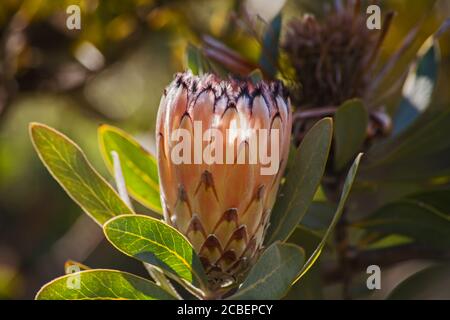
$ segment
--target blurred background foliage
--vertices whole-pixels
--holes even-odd
[[[200,44],[202,35],[213,36],[237,51],[249,61],[256,64],[262,48],[254,35],[235,17],[241,1],[203,0],[164,1],[152,0],[65,0],[57,1],[23,0],[1,0],[0,8],[0,299],[31,298],[42,284],[63,273],[64,261],[71,259],[96,267],[116,268],[146,275],[142,265],[117,253],[103,240],[101,230],[81,212],[45,170],[34,153],[28,137],[27,126],[30,121],[39,121],[59,129],[79,143],[98,170],[107,176],[97,145],[96,130],[101,123],[113,124],[135,135],[147,149],[153,150],[153,133],[160,96],[174,73],[185,68],[184,53],[188,43]],[[380,60],[387,60],[401,41],[420,21],[424,21],[415,41],[383,84],[384,91],[400,76],[425,40],[450,14],[450,2],[443,0],[408,1],[404,0],[380,0],[382,10],[395,10],[397,14],[381,50]],[[435,240],[445,247],[406,248],[394,257],[387,255],[388,261],[378,261],[376,253],[369,250],[363,263],[386,264],[387,271],[383,273],[382,291],[370,292],[365,285],[366,275],[362,265],[354,277],[350,290],[353,297],[384,298],[402,279],[431,265],[434,258],[447,259],[450,246],[448,228]],[[352,195],[351,212],[375,212],[381,218],[390,205],[400,206],[395,210],[409,218],[413,209],[407,207],[410,202],[388,204],[392,201],[421,191],[450,188],[450,171],[431,180],[401,179],[374,182],[369,173],[367,179],[361,179]],[[333,252],[320,265],[316,265],[300,285],[293,288],[288,298],[341,298],[342,271],[333,269]],[[450,59],[449,34],[443,34],[441,41],[441,67],[430,113],[443,113],[450,108]],[[314,248],[314,235],[329,218],[330,206],[321,196],[311,209],[304,222],[311,228],[310,234],[299,232],[297,243]],[[333,1],[288,0],[283,8],[283,31],[288,20],[308,12],[320,17],[324,15],[324,8]],[[372,226],[374,239],[366,239],[370,250],[385,250],[390,247],[410,243],[408,236],[395,234],[382,238],[378,237],[376,226]],[[81,7],[81,30],[67,30],[66,25],[66,8],[74,3]],[[449,122],[443,122],[427,131],[441,139],[449,140]],[[370,230],[365,221],[352,227],[352,237],[360,241],[361,230]],[[443,192],[438,203],[446,215],[450,213],[448,193]],[[408,176],[421,173],[407,170],[408,161],[416,159],[413,153],[411,159],[390,170],[397,172],[406,171]],[[394,95],[384,105],[392,114],[400,100],[400,95]],[[418,235],[418,240],[425,234],[424,244],[435,229],[430,228]],[[422,280],[438,271],[415,275]],[[443,271],[445,283],[450,282],[448,268]],[[435,195],[419,201],[437,201]],[[415,125],[416,130],[425,127],[424,121]],[[424,213],[413,212],[419,222]],[[443,166],[437,162],[426,162],[430,166]],[[446,164],[450,163],[450,157],[442,159]],[[436,218],[436,225],[443,224]],[[447,242],[439,242],[447,236]]]

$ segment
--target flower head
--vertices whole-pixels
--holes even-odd
[[[233,280],[245,271],[262,248],[264,236],[288,156],[292,118],[289,101],[281,83],[277,82],[253,84],[250,80],[222,80],[214,75],[195,76],[190,73],[178,74],[166,89],[160,103],[156,128],[158,165],[161,187],[161,195],[165,220],[184,234],[190,240],[203,263],[212,286],[222,285],[228,281]]]
[[[319,21],[313,16],[307,15],[289,22],[285,40],[283,46],[290,58],[297,73],[298,81],[303,85],[300,100],[295,104],[312,107],[335,106],[351,98],[364,96],[371,75],[369,67],[373,61],[379,38],[379,32],[375,32],[366,27],[366,16],[359,13],[351,4],[330,12],[323,21]]]

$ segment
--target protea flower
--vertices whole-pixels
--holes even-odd
[[[176,228],[188,238],[199,255],[213,288],[235,281],[248,268],[263,246],[264,235],[267,228],[270,215],[287,160],[291,128],[291,117],[290,104],[282,84],[278,82],[267,83],[263,81],[255,84],[249,80],[222,80],[213,75],[194,76],[190,72],[176,75],[174,80],[166,89],[160,103],[156,127],[158,164],[161,187],[161,198],[166,222]],[[280,149],[276,165],[277,170],[270,174],[262,174],[264,165],[260,162],[251,163],[249,135],[238,129],[265,130],[277,129],[279,135],[275,147]],[[203,160],[194,144],[200,142],[203,152],[212,145],[229,160],[212,162]],[[180,152],[178,143],[188,138],[193,142],[188,150],[183,150],[180,156],[192,159],[190,163],[174,161],[173,155]],[[208,138],[202,141],[202,136],[209,129],[216,129],[216,133],[223,133],[223,140]],[[188,136],[176,142],[171,139],[177,129],[184,129]],[[270,143],[272,131],[270,131],[266,141],[269,146],[268,154],[274,153],[274,145]],[[238,164],[237,158],[248,160],[243,164]],[[229,150],[233,150],[232,156],[227,156]],[[259,138],[258,143],[260,144],[264,138]],[[201,132],[196,132],[200,124]],[[228,134],[230,130],[238,134]]]

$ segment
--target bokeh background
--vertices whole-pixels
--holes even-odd
[[[188,43],[198,43],[200,34],[208,34],[220,38],[232,47],[240,47],[240,51],[250,60],[257,58],[260,48],[258,43],[236,25],[233,13],[240,1],[204,0],[159,1],[155,0],[89,0],[79,1],[1,0],[0,9],[0,299],[31,299],[44,283],[64,273],[64,262],[69,259],[80,261],[89,266],[115,268],[145,275],[142,265],[118,253],[103,238],[101,230],[69,198],[51,177],[35,154],[28,136],[28,123],[32,121],[42,122],[58,129],[70,136],[82,147],[93,164],[105,177],[109,176],[101,159],[97,144],[97,126],[103,123],[115,125],[133,134],[149,149],[153,150],[153,133],[159,100],[164,87],[171,81],[174,73],[184,69],[184,51]],[[450,13],[450,1],[444,0],[409,1],[405,0],[379,1],[383,10],[392,9],[398,12],[382,50],[382,60],[394,51],[401,39],[420,21],[424,21],[421,31],[414,44],[399,65],[404,68],[422,43]],[[442,65],[433,108],[449,107],[450,95],[448,88],[450,72],[450,38],[445,34],[441,42]],[[283,9],[284,21],[309,11],[320,16],[325,1],[288,0]],[[67,30],[66,25],[66,8],[74,3],[82,9],[81,30]],[[408,266],[397,265],[392,281],[403,279],[398,270],[408,271]],[[334,297],[332,287],[328,297]]]

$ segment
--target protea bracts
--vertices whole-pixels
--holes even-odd
[[[292,117],[289,102],[282,84],[278,82],[267,83],[263,81],[255,84],[249,80],[222,80],[214,75],[195,76],[190,73],[177,74],[175,78],[166,89],[160,103],[156,127],[158,164],[161,189],[161,198],[166,222],[175,227],[187,237],[199,255],[209,278],[211,287],[217,287],[234,281],[247,270],[262,247],[265,232],[268,226],[269,217],[286,164],[289,147]],[[270,143],[272,129],[277,129],[279,136],[275,144],[280,154],[276,164],[277,170],[271,174],[262,174],[264,165],[260,162],[251,163],[249,136],[245,132],[260,129],[268,130],[266,145],[270,145],[268,154],[275,152],[274,145]],[[191,139],[194,143],[180,153],[182,157],[190,157],[191,161],[180,163],[172,158],[174,154],[179,152],[178,142],[171,139],[177,129],[183,129],[189,134],[181,139]],[[215,147],[215,153],[221,153],[228,161],[198,161],[198,151],[194,145],[200,141],[203,152],[213,143]],[[209,129],[214,129],[223,134],[223,140],[216,138],[201,139]],[[258,145],[264,144],[263,137],[259,136]],[[230,130],[237,129],[237,134],[228,134]],[[231,149],[233,155],[228,160],[228,153]],[[194,130],[201,125],[200,134]],[[248,161],[237,163],[244,158]]]

